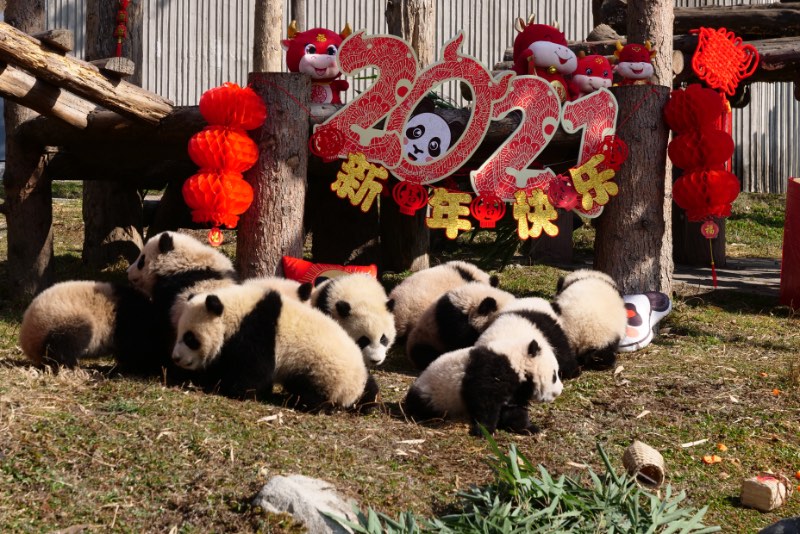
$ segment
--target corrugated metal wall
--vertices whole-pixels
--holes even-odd
[[[145,26],[143,30],[144,54],[143,86],[182,105],[197,103],[202,92],[225,81],[245,82],[251,61],[253,0],[133,0],[143,3]],[[734,111],[734,135],[737,145],[733,170],[742,178],[744,191],[786,192],[787,176],[800,176],[800,103],[794,100],[792,84],[753,84],[748,108]],[[460,29],[465,31],[463,50],[490,67],[502,59],[503,51],[514,42],[513,19],[536,12],[538,21],[549,22],[557,19],[569,40],[581,40],[591,29],[591,0],[437,0],[437,45],[438,49]],[[384,16],[385,0],[342,0],[335,2],[307,1],[306,21],[309,27],[319,26],[339,29],[348,21],[354,29],[364,29],[369,33],[387,33]],[[85,26],[85,0],[47,0],[48,27],[66,27],[74,30],[76,38],[76,56],[82,56]],[[676,0],[676,6],[733,5],[743,3],[768,3],[774,0]],[[368,82],[353,82],[354,90],[361,90]],[[288,24],[288,11],[284,27]]]

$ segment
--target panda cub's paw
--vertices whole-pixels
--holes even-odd
[[[541,429],[535,424],[530,421],[529,416],[529,412],[527,406],[519,405],[507,405],[501,410],[500,419],[498,424],[498,428],[517,434],[528,435],[539,433]]]

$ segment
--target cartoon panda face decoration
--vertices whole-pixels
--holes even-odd
[[[435,107],[432,101],[425,98],[418,106],[405,126],[403,133],[403,151],[407,158],[416,163],[422,164],[434,161],[444,156],[451,146],[455,144],[463,130],[463,126],[458,123],[450,124],[440,115],[435,112]]]

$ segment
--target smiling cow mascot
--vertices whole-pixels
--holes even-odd
[[[519,32],[514,41],[513,53],[514,65],[513,70],[519,75],[532,74],[547,80],[556,90],[562,103],[570,99],[570,95],[566,80],[577,68],[577,56],[568,48],[565,36],[555,25],[537,24],[533,23],[534,18],[532,14],[527,24],[519,17],[516,22],[515,29]]]
[[[288,39],[282,40],[282,45],[286,53],[286,63],[290,72],[298,72],[309,74],[312,79],[311,103],[323,103],[342,104],[341,93],[350,87],[347,81],[337,79],[341,74],[336,56],[341,44],[352,32],[348,23],[339,34],[325,28],[314,28],[300,33],[294,20],[288,28]]]

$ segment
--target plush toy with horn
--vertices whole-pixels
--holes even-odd
[[[312,86],[311,103],[342,104],[341,93],[350,87],[347,81],[337,79],[341,74],[337,60],[337,53],[344,39],[353,32],[348,23],[339,34],[325,28],[314,28],[300,33],[294,20],[288,27],[288,39],[282,40],[282,45],[286,53],[286,63],[290,72],[299,72],[309,74],[312,79]]]
[[[623,79],[618,85],[642,85],[651,84],[651,78],[655,72],[651,61],[656,53],[649,40],[644,45],[636,43],[630,43],[623,46],[620,41],[617,41],[615,55],[618,61],[615,70]]]
[[[550,25],[534,23],[534,18],[532,14],[527,23],[521,17],[516,20],[515,29],[519,32],[514,41],[513,53],[514,61],[514,70],[519,75],[532,74],[540,77],[551,83],[557,91],[562,103],[570,99],[570,95],[566,80],[567,76],[571,75],[577,67],[577,56],[568,48],[565,36],[558,28],[557,23]]]
[[[612,86],[613,76],[613,69],[607,58],[601,55],[586,55],[581,51],[578,58],[578,66],[569,83],[570,92],[574,98],[579,98],[595,91],[601,88],[606,88]]]

